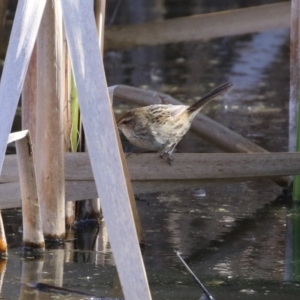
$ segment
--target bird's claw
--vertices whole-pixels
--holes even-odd
[[[167,152],[168,157],[167,160],[170,166],[172,165],[172,161],[175,159],[172,157],[172,153],[171,152]]]
[[[165,151],[161,153],[160,154],[160,158],[164,159],[163,158],[166,154],[167,156],[167,161],[170,166],[172,165],[172,161],[175,159],[172,157],[172,153],[169,151]]]

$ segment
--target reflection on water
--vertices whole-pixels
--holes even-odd
[[[174,253],[174,249],[179,250],[188,264],[209,289],[216,299],[241,299],[247,297],[254,299],[298,299],[300,291],[297,249],[298,243],[291,239],[293,230],[297,227],[297,217],[289,213],[285,199],[276,199],[281,192],[280,188],[266,179],[255,182],[249,182],[210,186],[201,186],[195,191],[143,195],[139,195],[137,202],[145,234],[144,259],[152,293],[154,299],[200,299],[201,293],[191,277],[187,274]],[[234,88],[223,97],[215,100],[203,110],[204,113],[270,151],[287,151],[288,82],[289,78],[288,45],[288,30],[276,30],[268,32],[206,41],[144,47],[130,51],[110,52],[105,54],[105,63],[108,85],[127,84],[168,93],[186,103],[192,103],[214,86],[229,81],[234,82]],[[0,262],[0,277],[1,299],[83,299],[82,296],[53,294],[30,290],[20,283],[40,281],[104,297],[121,297],[104,221],[99,228],[81,225],[75,232],[70,232],[63,250],[47,250],[46,254],[38,260],[21,258],[21,213],[19,209],[3,212],[9,247],[9,258]],[[121,9],[116,18],[116,23],[132,23],[217,10],[211,1],[179,1],[184,9],[171,11],[176,6],[173,1],[149,1],[145,2],[127,1],[130,9]],[[178,146],[178,152],[220,151],[189,133]],[[246,1],[217,1],[225,9],[244,6]],[[118,111],[129,108],[128,104],[116,102]],[[113,12],[108,3],[108,11],[112,16]],[[262,0],[254,4],[263,4]]]
[[[235,62],[230,71],[229,79],[240,93],[236,96],[235,103],[242,97],[252,96],[253,99],[258,96],[257,86],[263,85],[268,76],[262,70],[269,68],[270,66],[276,59],[281,50],[282,45],[286,43],[289,37],[289,31],[285,29],[278,30],[274,30],[267,32],[254,34],[251,39],[247,41],[240,41],[235,44],[236,50]],[[226,97],[229,99],[233,97]]]
[[[281,190],[273,183],[266,180],[258,183],[249,182],[215,186],[203,186],[206,196],[198,197],[192,190],[171,194],[140,195],[137,202],[144,230],[146,243],[144,257],[147,272],[154,299],[199,299],[201,294],[191,277],[187,274],[174,253],[174,249],[178,249],[192,269],[217,299],[239,299],[245,295],[250,295],[257,299],[263,296],[278,299],[294,299],[300,290],[300,286],[290,277],[286,283],[285,267],[290,261],[285,261],[285,240],[287,205],[285,199],[275,199]],[[30,259],[22,259],[18,248],[10,248],[6,267],[2,268],[4,276],[2,287],[2,299],[17,299],[21,291],[29,300],[27,289],[19,283],[39,281],[49,284],[62,285],[67,288],[100,296],[117,297],[116,273],[106,234],[104,222],[98,231],[87,226],[80,227],[74,237],[70,236],[64,250],[47,250],[45,256],[37,261]],[[34,292],[43,296],[39,299],[45,299],[54,293]],[[54,294],[55,299],[68,299],[67,297]],[[71,295],[69,299],[77,299],[77,297]]]

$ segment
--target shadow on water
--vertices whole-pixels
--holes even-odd
[[[174,249],[179,250],[190,267],[207,287],[216,299],[298,299],[300,291],[300,241],[300,214],[298,210],[291,210],[286,198],[278,197],[282,190],[268,179],[258,181],[207,186],[199,186],[199,190],[156,194],[138,195],[137,201],[146,241],[143,255],[153,299],[200,299],[201,292],[174,254]],[[289,65],[288,44],[289,34],[288,30],[275,30],[269,32],[197,42],[182,43],[151,47],[143,47],[129,51],[109,52],[104,56],[108,85],[125,84],[157,90],[167,93],[187,103],[192,103],[215,85],[229,81],[234,82],[234,87],[225,97],[215,100],[203,110],[204,113],[270,151],[287,151]],[[0,286],[2,291],[0,299],[89,299],[82,296],[33,290],[20,283],[41,281],[46,284],[61,285],[67,288],[103,297],[120,297],[115,267],[104,222],[99,227],[80,224],[75,231],[70,231],[63,249],[46,251],[45,256],[37,260],[22,258],[20,250],[22,237],[20,209],[3,211],[9,247],[9,259],[0,261]],[[161,8],[156,1],[148,1],[135,6],[131,0],[123,4],[132,9],[121,9],[115,20],[118,24],[139,22],[216,10],[211,1],[178,1],[185,7],[181,10],[172,10],[176,5],[170,0]],[[177,152],[219,152],[219,150],[189,133],[178,146]],[[219,1],[223,9],[243,7],[242,1]],[[116,112],[120,113],[130,106],[123,103],[116,103]],[[113,14],[113,10],[108,1],[108,12]],[[258,5],[271,2],[255,1]]]

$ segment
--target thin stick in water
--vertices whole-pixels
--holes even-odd
[[[197,283],[201,289],[208,299],[212,300],[216,300],[213,297],[205,287],[202,283],[197,277],[186,263],[181,256],[180,252],[175,250],[174,250],[176,254],[185,267],[193,277],[194,279]]]

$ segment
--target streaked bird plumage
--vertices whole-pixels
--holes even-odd
[[[203,106],[212,99],[229,89],[233,85],[230,83],[226,83],[214,89],[191,106],[166,104],[157,104],[133,109],[125,113],[117,122],[118,127],[129,141],[134,145],[151,151],[161,151],[161,158],[167,153],[169,162],[173,159],[172,154],[177,144],[190,128],[192,122],[194,118]]]

